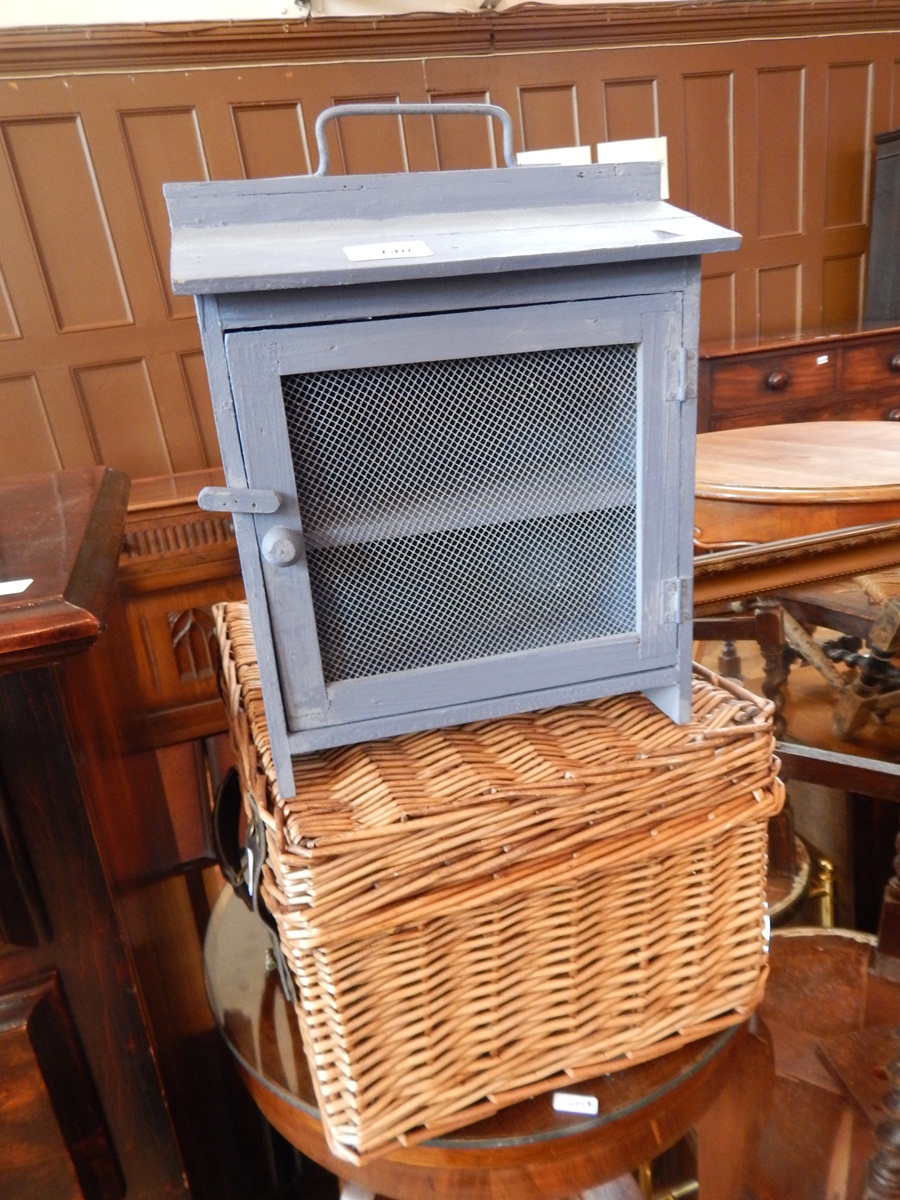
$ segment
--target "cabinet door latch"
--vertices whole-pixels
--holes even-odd
[[[198,495],[198,506],[205,511],[263,514],[271,514],[277,512],[281,506],[281,496],[273,490],[221,487],[204,487]]]

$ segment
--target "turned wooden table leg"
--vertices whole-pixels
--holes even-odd
[[[884,1099],[885,1120],[880,1123],[876,1131],[878,1149],[869,1164],[860,1200],[898,1200],[900,1196],[900,1059],[895,1059],[888,1069],[888,1077],[891,1087]],[[900,1050],[900,1029],[894,1037]]]

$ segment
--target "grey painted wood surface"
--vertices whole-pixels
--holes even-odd
[[[556,167],[324,179],[301,177],[286,180],[166,185],[173,230],[171,276],[175,293],[226,293],[490,273],[518,269],[670,258],[738,247],[738,235],[658,200],[658,169],[645,163],[626,166]],[[354,250],[372,245],[393,246],[398,256],[371,260],[351,258]],[[411,242],[425,243],[428,253],[406,257],[401,248]]]
[[[655,167],[448,172],[431,175],[254,181],[167,187],[174,232],[173,263],[180,289],[201,293],[198,304],[228,485],[272,489],[284,498],[277,513],[234,515],[280,786],[287,795],[293,789],[290,756],[319,748],[640,689],[675,720],[687,719],[690,693],[690,600],[699,254],[737,246],[737,235],[660,203]],[[389,387],[400,369],[430,364],[439,372],[473,360],[512,361],[551,349],[574,355],[623,346],[635,364],[633,464],[623,477],[614,454],[601,473],[576,464],[561,491],[541,454],[531,474],[525,452],[516,454],[508,475],[487,469],[463,505],[437,478],[423,479],[418,495],[405,490],[385,508],[374,492],[342,516],[304,515],[304,486],[295,435],[306,446],[306,380],[338,380],[381,369]],[[322,554],[359,553],[394,539],[446,537],[522,524],[607,512],[632,513],[633,543],[624,557],[604,535],[593,545],[603,573],[629,573],[606,634],[558,631],[548,642],[470,656],[425,658],[417,666],[342,673],[326,646],[311,569]],[[346,255],[345,246],[425,240],[430,255],[365,262]],[[275,526],[297,536],[297,559],[284,566],[265,560],[259,545]],[[412,392],[403,395],[405,437],[429,436],[429,413]],[[353,417],[337,453],[365,459],[370,426]],[[514,433],[523,415],[509,397],[495,400],[491,415]],[[465,421],[438,427],[449,454],[465,454]],[[339,619],[365,623],[365,607],[337,593]],[[282,380],[298,380],[304,400],[289,411]],[[406,607],[411,622],[421,622],[414,583]],[[549,420],[551,409],[532,402],[528,419]],[[611,430],[596,428],[598,462]],[[442,587],[442,579],[422,579],[421,588]],[[341,395],[327,417],[343,412]],[[453,399],[464,414],[467,396]]]

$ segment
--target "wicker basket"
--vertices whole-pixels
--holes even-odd
[[[627,696],[328,751],[295,760],[297,797],[284,802],[275,782],[246,605],[233,602],[217,608],[224,693],[243,785],[265,820],[268,851],[262,884],[298,994],[297,1010],[328,1142],[336,1154],[352,1162],[467,1123],[522,1097],[644,1060],[742,1020],[761,999],[766,971],[765,904],[766,822],[783,801],[772,748],[771,706],[700,669],[695,676],[693,722],[677,727],[640,696]]]

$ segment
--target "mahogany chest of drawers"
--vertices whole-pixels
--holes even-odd
[[[886,325],[861,329],[808,334],[797,339],[749,339],[731,346],[701,345],[698,378],[698,427],[700,431],[812,420],[900,420],[900,326]]]

